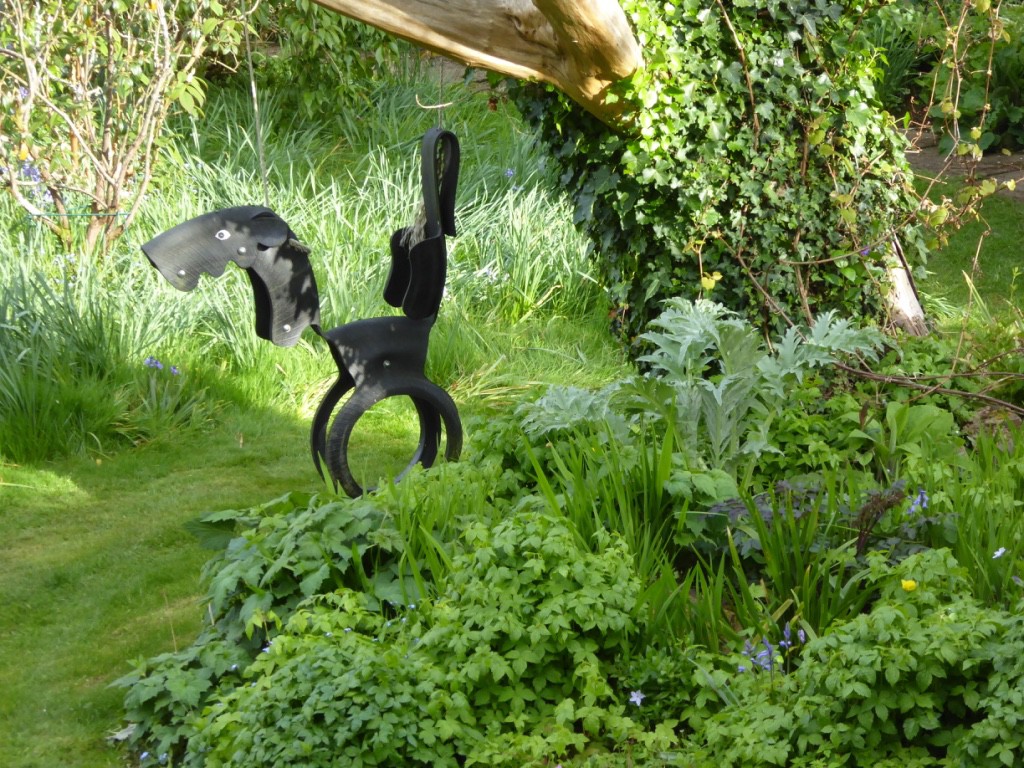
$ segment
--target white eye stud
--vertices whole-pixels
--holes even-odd
[[[221,241],[229,239],[231,235],[231,233],[225,229],[221,229],[215,233],[215,238]]]

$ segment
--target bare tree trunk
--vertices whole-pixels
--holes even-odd
[[[605,123],[614,123],[621,106],[604,100],[609,86],[633,73],[642,63],[639,45],[617,0],[314,0],[326,8],[378,28],[430,50],[473,66],[523,79],[544,81],[556,86]]]
[[[890,263],[888,270],[890,284],[885,298],[887,312],[892,323],[910,335],[925,336],[929,331],[913,278],[898,239],[893,239],[892,244],[895,257]]]

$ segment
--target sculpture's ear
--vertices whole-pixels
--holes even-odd
[[[289,237],[290,231],[288,224],[273,212],[268,210],[255,215],[249,223],[249,227],[252,236],[260,246],[267,248],[276,248],[284,244]]]
[[[391,268],[383,292],[383,296],[387,303],[396,308],[401,306],[409,287],[411,271],[409,249],[402,244],[408,233],[409,228],[403,228],[394,232],[390,241],[391,259]]]

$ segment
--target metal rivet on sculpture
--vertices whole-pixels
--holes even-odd
[[[356,421],[374,405],[387,397],[409,396],[418,412],[420,431],[417,449],[400,477],[417,462],[429,468],[437,458],[443,432],[446,437],[445,458],[454,461],[461,453],[462,427],[455,404],[445,391],[426,378],[424,371],[429,337],[443,296],[447,265],[445,235],[455,236],[454,202],[459,169],[459,145],[453,133],[434,128],[424,135],[421,148],[424,221],[395,232],[391,239],[391,269],[383,292],[386,301],[405,315],[360,320],[324,331],[320,326],[319,298],[307,247],[300,243],[287,224],[268,207],[248,206],[223,209],[188,220],[141,246],[147,258],[172,285],[183,291],[193,290],[203,272],[217,278],[231,260],[247,272],[254,292],[257,335],[281,346],[294,346],[307,326],[326,341],[340,374],[314,414],[310,440],[313,461],[322,478],[324,462],[333,481],[355,498],[364,492],[349,468],[348,446]],[[351,395],[327,431],[331,414],[349,391]]]

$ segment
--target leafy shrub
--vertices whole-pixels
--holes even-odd
[[[1024,693],[1024,668],[1015,652],[1007,655],[1007,648],[1024,638],[1024,624],[1018,614],[984,608],[968,594],[964,573],[947,550],[931,550],[913,555],[895,567],[885,564],[883,555],[872,556],[870,578],[880,597],[869,612],[838,624],[802,649],[800,666],[789,675],[761,676],[742,674],[729,679],[732,703],[700,723],[692,741],[696,752],[724,764],[750,766],[875,765],[1016,765],[1024,754],[1018,701]]]
[[[409,52],[408,45],[382,31],[333,12],[309,0],[282,2],[276,0],[255,6],[253,21],[259,37],[274,45],[275,51],[262,62],[266,85],[295,97],[301,107],[310,115],[335,113],[339,105],[350,108],[363,104],[373,83],[395,66],[402,52]]]
[[[706,300],[690,301],[678,298],[667,301],[665,310],[650,323],[651,329],[642,336],[650,350],[639,359],[649,367],[650,374],[630,378],[596,392],[550,389],[541,399],[518,409],[525,428],[532,434],[545,435],[573,424],[607,424],[616,440],[626,440],[638,423],[649,422],[666,425],[675,431],[674,446],[685,455],[682,472],[722,470],[746,483],[759,457],[779,450],[769,443],[771,425],[785,409],[794,386],[799,387],[814,371],[835,362],[840,354],[859,354],[867,359],[875,359],[883,342],[881,334],[870,328],[859,328],[830,312],[818,316],[811,328],[790,327],[770,348],[752,326],[721,304]],[[682,489],[688,481],[686,474],[677,476]]]
[[[575,219],[588,236],[628,341],[633,343],[672,295],[690,298],[711,294],[733,310],[744,311],[762,326],[782,327],[784,316],[806,319],[829,308],[870,317],[880,316],[879,290],[893,237],[904,241],[913,262],[918,239],[910,222],[916,209],[900,138],[890,117],[874,105],[872,47],[853,33],[862,15],[879,4],[790,2],[716,4],[635,0],[624,3],[645,53],[645,66],[614,93],[626,106],[628,129],[616,133],[558,95],[535,87],[515,92],[518,105],[537,129],[576,205]]]
[[[668,744],[672,737],[664,727],[645,731],[624,714],[626,693],[611,687],[612,664],[628,650],[639,628],[633,615],[640,587],[623,540],[599,530],[589,544],[561,517],[523,510],[493,527],[471,522],[464,531],[465,551],[454,556],[445,588],[435,599],[388,612],[373,607],[370,595],[344,586],[301,599],[283,621],[282,631],[265,634],[259,650],[206,635],[190,649],[142,663],[124,680],[128,713],[139,718],[133,745],[168,753],[186,765],[334,765],[340,758],[353,765],[435,764],[538,765],[583,751],[633,740],[640,751]],[[289,548],[267,542],[266,552]]]
[[[183,0],[155,3],[69,3],[39,0],[31,4],[0,9],[0,44],[5,62],[0,71],[0,164],[5,169],[3,186],[36,222],[51,230],[67,253],[79,244],[87,256],[96,248],[105,254],[138,213],[151,178],[160,133],[171,110],[177,107],[196,115],[205,97],[204,83],[197,75],[204,52],[208,47],[237,47],[241,25],[227,14],[222,3]],[[84,218],[84,238],[76,230]]]
[[[170,757],[176,763],[183,753],[188,740],[195,734],[193,720],[213,692],[228,692],[243,682],[242,672],[254,659],[256,652],[250,646],[239,643],[237,638],[226,639],[216,627],[207,627],[188,648],[134,660],[131,671],[112,684],[126,689],[124,700],[124,717],[131,724],[126,744],[137,752]]]
[[[341,761],[350,766],[401,765],[456,766],[452,735],[462,729],[457,719],[450,721],[443,672],[415,638],[403,633],[388,633],[385,620],[378,611],[368,611],[364,594],[345,590],[310,599],[290,618],[285,629],[244,673],[250,682],[216,697],[195,724],[196,733],[190,741],[184,764],[200,766],[334,766]]]
[[[135,662],[133,671],[116,682],[126,689],[125,706],[128,719],[135,724],[131,742],[155,754],[181,755],[194,730],[190,719],[214,692],[225,695],[241,682],[243,673],[306,599],[344,587],[363,592],[362,601],[378,612],[385,606],[404,605],[418,600],[424,567],[419,568],[420,580],[413,578],[410,567],[403,567],[404,540],[392,523],[391,510],[368,499],[328,501],[316,495],[295,492],[250,510],[231,510],[207,514],[189,526],[205,544],[221,550],[205,564],[202,575],[207,584],[207,612],[210,622],[191,648]]]
[[[423,637],[445,666],[451,691],[462,693],[476,720],[476,728],[484,738],[469,751],[470,762],[488,765],[530,765],[583,749],[590,742],[616,743],[639,731],[623,714],[624,693],[612,689],[607,681],[611,663],[628,649],[637,627],[633,614],[640,588],[629,551],[620,538],[599,529],[591,542],[585,541],[567,520],[544,513],[522,512],[500,523],[492,532],[482,525],[471,525],[466,532],[468,551],[455,562],[447,593],[436,603],[432,627]]]

